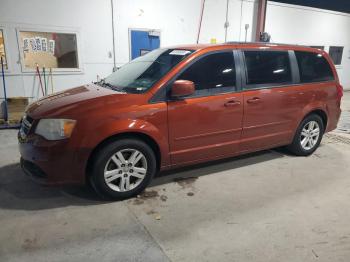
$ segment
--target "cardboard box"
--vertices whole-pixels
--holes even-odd
[[[21,120],[21,119],[24,114],[25,110],[28,105],[28,98],[24,97],[10,97],[12,98],[7,98],[8,118],[10,120],[17,120],[17,121]],[[5,102],[3,101],[1,105],[1,118],[4,118]]]

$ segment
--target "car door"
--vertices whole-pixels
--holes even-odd
[[[195,93],[189,97],[179,100],[168,100],[168,119],[170,152],[172,164],[180,164],[208,159],[212,159],[233,154],[239,150],[239,141],[242,127],[243,105],[243,99],[241,93],[237,92],[235,62],[232,51],[221,51],[207,54],[196,60],[178,75],[174,80],[189,80],[195,83]]]
[[[282,50],[278,51],[246,50],[241,52],[242,63],[245,67],[242,81],[244,108],[243,127],[241,145],[241,151],[252,151],[266,148],[270,148],[276,145],[282,145],[290,142],[293,136],[296,117],[300,110],[298,102],[298,96],[293,86],[295,76],[292,72],[293,67],[289,57],[292,53]]]

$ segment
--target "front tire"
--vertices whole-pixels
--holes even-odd
[[[110,143],[103,147],[98,151],[93,159],[92,170],[90,180],[93,187],[98,194],[104,197],[115,200],[123,200],[140,194],[147,186],[156,172],[156,167],[157,167],[155,155],[152,149],[147,144],[140,140],[134,139],[121,139]]]
[[[316,114],[312,114],[304,118],[304,119],[299,126],[295,134],[292,144],[287,147],[289,151],[290,151],[296,155],[301,156],[307,156],[312,154],[318,147],[322,139],[324,132],[324,125],[321,117]]]

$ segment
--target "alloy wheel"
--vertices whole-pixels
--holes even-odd
[[[141,184],[145,177],[147,173],[147,160],[145,156],[139,151],[135,149],[124,149],[117,152],[110,157],[105,166],[104,173],[104,177],[105,181],[109,188],[115,191],[120,192],[126,192],[134,189]]]
[[[316,143],[317,144],[320,134],[320,128],[319,124],[315,121],[312,120],[312,121],[307,122],[304,126],[301,133],[300,140],[301,147],[305,150],[310,150],[315,147]]]

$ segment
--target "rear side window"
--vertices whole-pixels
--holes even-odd
[[[210,54],[201,58],[189,67],[182,73],[176,79],[189,80],[195,83],[195,95],[205,95],[235,91],[236,76],[234,59],[233,52],[223,52],[221,53],[216,53]]]
[[[329,81],[334,80],[334,76],[330,66],[326,59],[320,54],[308,52],[299,51],[295,51],[296,56],[300,74],[300,81],[303,83],[316,82]]]
[[[244,54],[246,66],[246,84],[249,85],[274,84],[280,84],[287,83],[292,81],[291,67],[290,64],[289,55],[287,51],[244,51]]]

